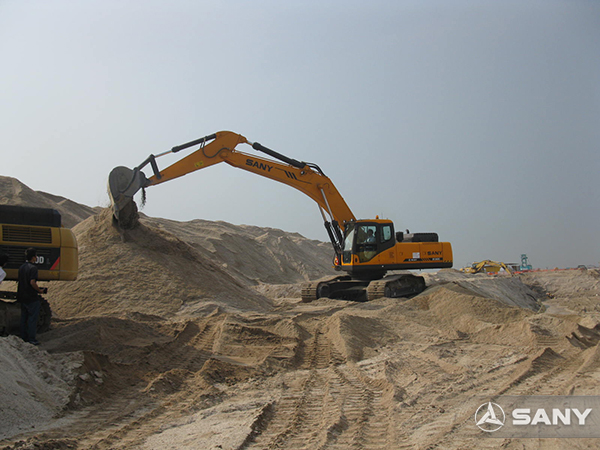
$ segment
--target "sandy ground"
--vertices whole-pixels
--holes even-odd
[[[600,275],[596,269],[530,273],[516,276],[465,275],[451,269],[425,275],[429,289],[412,299],[380,299],[366,303],[321,299],[307,305],[299,300],[299,282],[327,274],[330,253],[323,244],[276,230],[201,221],[185,223],[143,218],[141,227],[123,234],[114,229],[109,212],[101,211],[75,226],[81,253],[81,277],[74,283],[51,283],[49,299],[57,317],[52,330],[39,336],[42,345],[34,348],[15,337],[0,338],[0,449],[346,449],[599,448],[599,439],[498,439],[483,437],[472,417],[482,401],[501,394],[600,395]]]

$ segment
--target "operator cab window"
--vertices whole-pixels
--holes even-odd
[[[356,251],[360,262],[366,262],[372,259],[377,253],[377,242],[378,234],[376,225],[362,225],[358,227],[357,242],[357,246]]]
[[[358,235],[357,244],[377,244],[377,227],[374,225],[363,225],[358,228]]]
[[[381,243],[385,243],[392,239],[393,233],[393,231],[391,225],[383,225],[381,228]]]
[[[343,254],[342,252],[343,263],[348,264],[352,263],[352,252],[355,233],[355,229],[353,228],[348,231],[344,241]]]

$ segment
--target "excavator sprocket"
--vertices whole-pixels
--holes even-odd
[[[370,301],[381,297],[396,298],[405,297],[418,294],[422,292],[426,289],[425,279],[422,277],[410,274],[401,274],[388,276],[380,280],[377,280],[370,282],[367,288],[367,300]]]

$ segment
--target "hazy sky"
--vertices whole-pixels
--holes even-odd
[[[535,267],[566,267],[600,262],[600,153],[600,2],[569,0],[312,1],[0,0],[0,175],[13,176],[29,186],[92,206],[107,206],[106,179],[113,166],[136,166],[149,155],[220,130],[231,130],[296,159],[316,163],[332,179],[358,218],[392,218],[398,229],[439,232],[440,238],[453,244],[456,268],[483,258],[516,263],[525,252]],[[177,220],[206,219],[279,228],[324,241],[328,240],[317,206],[306,196],[288,187],[222,164],[149,189],[145,214]],[[158,164],[163,168],[175,159],[165,156]],[[237,149],[253,153],[249,146]]]

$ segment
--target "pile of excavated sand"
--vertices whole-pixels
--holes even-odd
[[[107,209],[100,214],[91,217],[76,226],[73,230],[78,240],[80,269],[77,281],[67,283],[58,282],[52,283],[48,297],[54,311],[61,317],[73,317],[114,314],[133,312],[163,316],[172,316],[189,304],[213,301],[223,305],[246,310],[263,310],[270,307],[270,301],[248,290],[222,267],[207,258],[195,248],[167,231],[155,227],[150,223],[143,223],[134,229],[123,232],[114,225],[111,210]]]
[[[29,432],[47,422],[67,405],[74,390],[76,371],[82,365],[83,359],[81,352],[54,355],[24,342],[16,336],[0,337],[0,440],[18,433]]]
[[[494,299],[509,305],[527,309],[538,312],[543,306],[538,299],[539,295],[529,287],[525,285],[520,277],[505,275],[466,274],[454,269],[443,269],[436,273],[427,273],[423,274],[428,287],[450,283],[465,290],[465,292],[485,298]]]
[[[226,271],[244,284],[255,285],[262,283],[273,284],[290,284],[316,279],[328,274],[333,274],[332,261],[333,252],[331,244],[308,239],[296,233],[288,233],[278,229],[241,225],[237,226],[224,222],[212,222],[204,220],[193,220],[189,222],[178,222],[164,219],[142,218],[143,223],[150,224],[156,228],[170,233],[194,247],[207,258],[218,264]]]
[[[522,279],[526,282],[540,288],[540,289],[557,297],[565,297],[581,295],[584,296],[600,296],[600,271],[597,269],[583,270],[585,269],[574,269],[570,270],[565,270],[530,272],[521,275]]]
[[[273,284],[294,283],[315,279],[332,273],[332,251],[331,244],[305,238],[297,233],[289,233],[276,229],[243,225],[238,226],[222,222],[212,222],[198,219],[187,222],[179,222],[165,219],[149,218],[141,214],[141,223],[157,232],[177,238],[194,248],[202,256],[211,261],[243,284],[257,285],[263,283]],[[0,204],[5,204],[53,208],[59,211],[63,219],[63,226],[70,228],[96,214],[104,214],[101,207],[92,208],[55,195],[33,190],[14,178],[0,176]]]
[[[62,217],[62,226],[69,228],[74,226],[78,223],[99,211],[99,208],[93,208],[77,203],[65,198],[39,191],[34,191],[16,179],[11,177],[0,176],[0,204],[23,206],[29,206],[55,209],[59,211]]]

